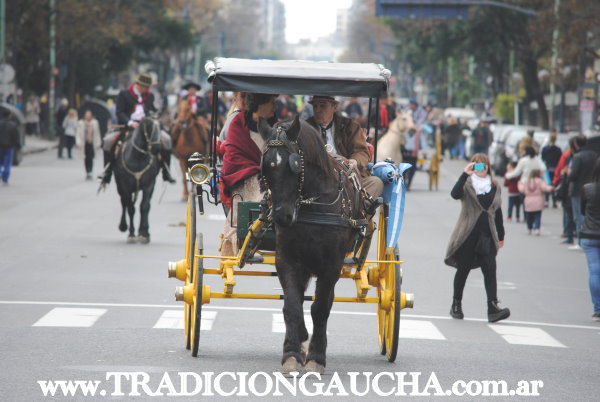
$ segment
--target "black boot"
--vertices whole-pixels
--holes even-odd
[[[100,175],[98,177],[101,181],[101,186],[105,186],[109,184],[111,180],[112,176],[112,172],[113,160],[112,152],[108,151],[104,151],[104,164],[105,168],[104,172]]]
[[[161,150],[162,168],[162,174],[163,180],[168,182],[172,184],[176,182],[174,178],[171,176],[169,168],[170,164],[170,151],[166,150],[168,151],[163,150],[162,152]]]
[[[493,299],[495,300],[488,301],[488,322],[496,322],[508,318],[510,315],[510,310],[507,308],[499,308],[497,299]]]
[[[453,318],[458,319],[463,319],[464,315],[462,309],[461,300],[454,298],[453,301],[450,312],[450,314]]]

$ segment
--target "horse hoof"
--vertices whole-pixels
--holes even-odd
[[[130,244],[136,243],[136,237],[134,236],[128,236],[127,239],[127,243]]]
[[[127,231],[128,227],[127,224],[121,224],[119,225],[119,229],[122,233],[123,232]]]
[[[292,356],[287,358],[285,362],[283,363],[281,371],[284,374],[288,374],[292,372],[299,372],[301,366],[298,362],[295,357]]]
[[[138,241],[142,244],[148,244],[150,241],[150,237],[148,236],[138,236]]]
[[[306,373],[307,372],[316,372],[314,373],[324,374],[325,368],[324,366],[312,360],[311,360],[306,363],[306,364],[304,368]]]

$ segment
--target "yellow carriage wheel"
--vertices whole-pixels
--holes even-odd
[[[386,355],[385,330],[385,322],[386,312],[381,307],[381,282],[383,270],[383,264],[378,264],[379,277],[379,283],[377,287],[377,295],[380,301],[377,305],[378,342],[381,355]],[[379,216],[377,240],[377,260],[385,260],[386,236],[386,221],[383,206],[379,212]]]
[[[378,263],[379,279],[379,283],[377,287],[377,293],[379,300],[377,307],[378,337],[380,353],[387,356],[388,361],[393,362],[396,358],[399,340],[400,313],[401,291],[401,277],[399,264],[387,263]],[[397,249],[388,249],[386,246],[386,229],[387,219],[382,207],[379,217],[377,255],[378,260],[389,261],[400,259],[399,258]]]
[[[186,261],[186,277],[184,283],[185,287],[193,282],[194,272],[194,247],[196,240],[195,236],[196,232],[196,224],[195,201],[194,195],[190,192],[188,199],[186,221],[185,257]],[[184,303],[184,332],[186,349],[191,349],[190,332],[191,307],[186,303]]]
[[[193,302],[190,306],[190,332],[192,356],[197,358],[199,347],[200,334],[201,326],[201,321],[203,298],[203,292],[205,288],[203,285],[203,271],[204,265],[203,258],[196,258],[194,265],[196,271],[193,277]],[[197,238],[197,255],[203,255],[203,238],[202,233],[198,233]]]

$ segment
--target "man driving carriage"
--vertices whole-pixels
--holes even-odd
[[[126,89],[120,91],[118,95],[116,107],[117,122],[120,126],[119,131],[106,135],[104,139],[104,161],[105,169],[103,174],[99,178],[103,187],[111,181],[116,145],[126,132],[134,129],[138,127],[140,121],[151,112],[156,112],[157,110],[154,105],[154,96],[150,89],[152,82],[151,76],[147,73],[140,73],[135,82]],[[161,131],[160,152],[162,163],[162,170],[163,180],[174,184],[175,180],[171,176],[169,171],[171,147],[170,145],[171,141],[169,135]]]
[[[344,117],[336,112],[339,103],[334,97],[328,96],[322,96],[314,95],[309,102],[313,107],[314,115],[306,121],[321,133],[324,141],[333,154],[341,155],[357,168],[360,174],[360,184],[373,199],[378,198],[381,194],[383,190],[383,182],[377,177],[370,174],[367,165],[370,161],[370,156],[366,139],[359,124],[349,118]]]

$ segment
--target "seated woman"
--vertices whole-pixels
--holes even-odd
[[[262,117],[268,120],[271,125],[275,123],[275,100],[277,95],[249,93],[245,96],[246,111],[238,113],[230,123],[226,140],[223,146],[224,151],[221,178],[224,186],[222,201],[230,211],[225,224],[223,241],[221,247],[221,255],[232,256],[236,255],[238,251],[236,228],[232,227],[231,223],[237,224],[237,203],[241,200],[259,202],[263,196],[260,190],[259,178],[261,167],[261,156],[265,145],[265,141],[258,132],[257,125],[258,119]],[[237,196],[230,198],[238,193],[241,197]]]

